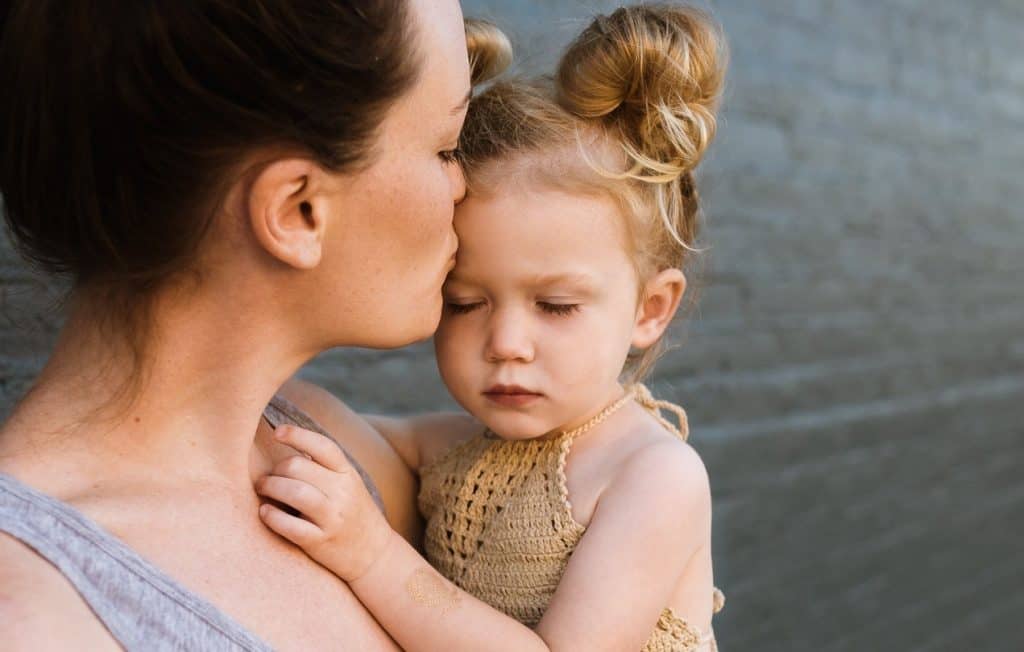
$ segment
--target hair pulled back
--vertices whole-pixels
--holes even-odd
[[[190,0],[184,3],[172,0],[16,0],[0,3],[0,86],[6,94],[0,105],[0,186],[5,221],[20,252],[39,268],[69,278],[85,315],[109,339],[126,343],[133,369],[106,406],[116,412],[138,396],[147,374],[147,343],[152,330],[157,289],[183,273],[196,272],[199,248],[229,187],[261,153],[296,152],[335,172],[357,170],[371,161],[378,128],[392,104],[413,86],[422,67],[417,25],[408,0]],[[482,74],[494,74],[502,64],[492,56]]]
[[[697,166],[715,135],[717,106],[724,76],[720,32],[705,14],[691,7],[661,5],[621,8],[610,15],[598,17],[576,38],[562,58],[556,77],[559,103],[571,113],[582,118],[599,120],[613,132],[627,154],[632,165],[627,173],[632,178],[655,182],[673,180]]]
[[[342,0],[142,2],[15,0],[5,17],[0,52],[0,85],[7,97],[0,105],[0,183],[6,221],[22,254],[46,270],[70,276],[76,284],[111,284],[129,292],[144,291],[189,264],[236,167],[259,148],[280,147],[302,150],[328,170],[356,167],[367,158],[373,136],[389,105],[413,83],[419,68],[414,55],[414,36],[405,0]]]
[[[465,22],[465,28],[471,73],[471,83],[474,87],[490,80],[506,70],[513,60],[513,52],[511,44],[507,36],[498,28],[494,24],[484,20],[467,18]]]
[[[462,148],[471,193],[507,179],[510,164],[540,182],[608,193],[621,202],[640,279],[661,270],[683,266],[694,249],[699,228],[700,204],[693,172],[703,158],[716,133],[716,115],[723,88],[727,56],[724,38],[718,24],[702,11],[686,5],[656,4],[624,7],[594,19],[564,52],[553,78],[501,81],[472,100],[463,134]],[[634,366],[635,375],[644,375],[657,354],[654,346]],[[497,172],[496,162],[503,163],[504,172]]]

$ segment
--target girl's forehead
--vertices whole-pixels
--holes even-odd
[[[618,204],[608,195],[597,193],[576,193],[535,184],[523,185],[509,182],[484,193],[472,193],[455,209],[455,229],[470,235],[500,234],[504,236],[520,235],[525,238],[535,237],[539,239],[565,234],[613,235],[621,231],[623,225]]]
[[[629,262],[621,220],[615,203],[597,196],[578,195],[543,189],[523,189],[520,193],[512,190],[468,198],[456,209],[455,228],[460,240],[453,279],[464,280],[498,275],[515,276],[518,281],[534,284],[555,281],[580,284],[588,280],[593,284]]]

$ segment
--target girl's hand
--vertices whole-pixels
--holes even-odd
[[[277,440],[309,456],[295,455],[279,462],[268,475],[259,479],[256,484],[256,493],[291,507],[299,512],[301,516],[293,516],[272,504],[263,504],[259,511],[262,521],[273,531],[299,546],[312,558],[344,580],[351,582],[362,576],[384,552],[392,538],[393,531],[371,497],[358,473],[335,443],[320,434],[290,425],[280,425],[273,434]]]

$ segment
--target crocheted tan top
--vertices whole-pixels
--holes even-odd
[[[685,414],[678,406],[653,399],[645,387],[636,384],[623,398],[581,427],[552,438],[515,441],[502,440],[486,432],[455,447],[436,461],[422,468],[419,506],[426,520],[425,553],[432,566],[465,591],[532,628],[540,621],[557,587],[570,556],[586,529],[572,515],[566,484],[565,464],[573,439],[633,398],[646,407],[664,426],[685,440],[687,429]],[[643,648],[644,652],[678,651],[717,650],[712,630],[704,634],[666,608],[661,614],[653,633]],[[665,407],[677,412],[680,422],[679,429],[662,417],[658,409]],[[724,599],[716,588],[712,597],[714,612],[721,610]]]

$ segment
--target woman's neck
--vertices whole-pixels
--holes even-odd
[[[201,479],[249,487],[255,435],[263,408],[283,382],[316,351],[303,352],[269,317],[242,305],[228,305],[217,297],[192,293],[187,298],[167,293],[154,303],[150,326],[140,340],[143,356],[136,366],[128,338],[111,335],[90,301],[77,299],[52,355],[36,383],[0,430],[0,471],[14,468],[31,474],[34,469],[50,478],[59,472],[83,479],[101,472],[105,478],[160,477],[162,481]]]

